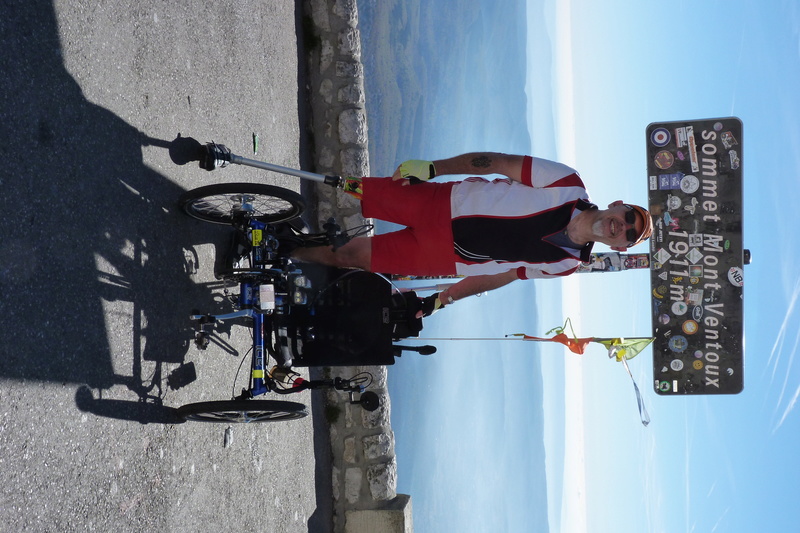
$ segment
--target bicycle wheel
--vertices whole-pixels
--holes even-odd
[[[205,186],[188,191],[181,195],[179,204],[185,213],[200,220],[221,224],[231,224],[235,219],[250,218],[266,223],[276,223],[290,220],[301,215],[305,208],[305,202],[301,195],[293,191],[272,185],[244,183],[228,183]]]
[[[299,419],[308,415],[305,404],[287,401],[265,400],[231,400],[229,401],[216,401],[192,403],[181,406],[177,411],[179,416],[186,420],[206,422],[236,423],[274,422],[278,421]]]

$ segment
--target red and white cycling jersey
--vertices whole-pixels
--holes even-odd
[[[579,249],[560,246],[543,239],[562,233],[571,219],[581,210],[595,207],[589,203],[588,194],[577,172],[564,164],[526,156],[521,183],[507,178],[490,181],[479,177],[469,178],[454,185],[450,196],[454,246],[459,260],[456,264],[457,273],[463,275],[497,274],[515,269],[520,278],[545,278],[569,275],[579,266],[582,257],[588,258],[593,242]]]

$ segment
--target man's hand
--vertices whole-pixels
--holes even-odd
[[[392,176],[392,180],[407,179],[406,183],[415,184],[432,179],[437,175],[432,161],[420,160],[409,160],[400,164]]]
[[[421,299],[422,305],[422,310],[417,314],[417,318],[427,317],[433,314],[446,305],[441,301],[440,296],[441,293],[435,293],[427,297]]]

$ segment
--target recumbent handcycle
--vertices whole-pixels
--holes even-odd
[[[178,414],[185,420],[231,423],[291,420],[308,416],[305,404],[291,401],[262,399],[267,393],[286,395],[310,389],[333,388],[350,394],[350,401],[372,411],[380,406],[379,395],[366,389],[372,381],[371,374],[363,372],[349,379],[302,379],[293,367],[391,365],[404,349],[427,354],[435,352],[432,346],[412,347],[395,345],[397,341],[416,336],[422,328],[422,319],[415,317],[422,306],[415,292],[394,290],[388,279],[378,274],[292,261],[287,254],[298,246],[341,246],[370,227],[342,231],[332,220],[324,224],[322,233],[309,233],[300,220],[306,205],[303,196],[290,190],[267,184],[239,183],[221,183],[190,190],[181,196],[179,203],[185,213],[199,220],[232,226],[231,249],[215,275],[235,291],[225,290],[233,311],[225,314],[194,314],[195,344],[203,350],[214,340],[215,327],[226,321],[241,321],[252,330],[251,363],[249,385],[231,399],[186,404],[178,408]],[[238,163],[339,187],[343,179],[284,167],[238,156],[222,144],[208,143],[202,149],[201,167],[212,170]]]

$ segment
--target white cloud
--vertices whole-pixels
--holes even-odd
[[[581,358],[566,356],[565,361],[565,369],[566,375],[564,392],[565,396],[564,472],[561,517],[561,523],[562,531],[572,533],[583,532],[587,531],[586,480],[584,406],[583,395],[583,371]]]
[[[571,2],[567,1],[558,2],[556,10],[554,56],[553,66],[554,92],[554,112],[556,127],[556,137],[558,160],[568,165],[575,165],[576,161],[574,93],[574,87],[571,20]]]
[[[772,367],[770,383],[774,380],[784,352],[788,351],[789,355],[785,365],[781,365],[780,373],[784,375],[780,393],[777,400],[774,414],[783,408],[780,418],[773,429],[773,433],[777,431],[794,409],[800,396],[800,386],[796,388],[788,403],[784,404],[784,400],[790,379],[796,378],[792,371],[795,355],[800,344],[800,330],[796,329],[795,309],[800,298],[800,278],[795,283],[789,302],[788,308],[773,345],[767,365]],[[788,350],[784,349],[787,333],[790,328],[794,328],[794,341]]]

